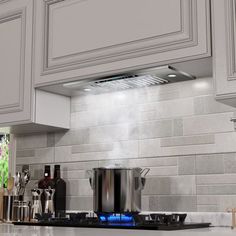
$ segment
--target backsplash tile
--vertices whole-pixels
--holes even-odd
[[[149,208],[153,211],[174,211],[178,212],[178,211],[192,212],[197,211],[197,203],[196,196],[156,196],[154,197],[150,197]]]
[[[213,154],[211,155],[197,155],[196,158],[196,174],[217,174],[222,173],[223,175],[224,171],[223,154]]]
[[[220,103],[214,99],[212,78],[203,78],[196,80],[139,89],[96,95],[84,95],[73,97],[71,103],[71,129],[67,131],[52,133],[25,135],[17,135],[17,170],[20,170],[23,164],[30,164],[32,180],[28,187],[27,197],[30,195],[29,189],[37,185],[37,180],[43,176],[43,164],[61,164],[62,176],[67,181],[67,209],[74,210],[92,210],[92,191],[89,184],[87,170],[97,167],[118,165],[128,167],[150,168],[143,193],[142,200],[142,210],[161,211],[225,211],[225,209],[236,205],[236,134],[233,123],[229,121],[236,109]],[[200,89],[199,83],[204,85]]]
[[[196,172],[196,159],[195,155],[191,156],[180,156],[178,160],[178,169],[179,175],[194,175]]]

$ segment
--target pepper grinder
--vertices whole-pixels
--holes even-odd
[[[31,218],[34,222],[36,215],[36,214],[40,214],[41,216],[42,212],[41,197],[41,195],[43,191],[42,189],[33,189],[31,190],[32,198],[31,214]]]
[[[48,189],[44,189],[45,197],[45,204],[44,213],[47,213],[52,214],[53,218],[55,214],[54,207],[53,199],[54,197],[55,189],[51,189],[50,186]]]

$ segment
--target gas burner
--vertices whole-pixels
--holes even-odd
[[[134,215],[131,213],[120,213],[122,214],[118,213],[99,213],[97,214],[100,222],[103,223],[134,223]]]

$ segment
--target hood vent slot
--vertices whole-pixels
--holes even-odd
[[[83,92],[101,93],[114,91],[127,90],[125,89],[140,88],[147,87],[156,85],[160,85],[188,80],[195,79],[195,77],[184,72],[179,71],[174,68],[170,66],[163,66],[160,67],[144,70],[139,71],[122,75],[93,80],[91,81],[82,81],[67,83],[63,85],[64,87],[75,90]]]
[[[160,78],[149,75],[141,76],[134,75],[130,76],[123,76],[117,77],[110,79],[106,79],[88,83],[87,89],[88,88],[93,89],[97,88],[108,89],[114,90],[113,89],[119,90],[128,89],[145,87],[149,86],[158,85],[166,83],[168,83],[168,81]]]

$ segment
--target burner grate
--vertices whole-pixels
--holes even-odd
[[[80,212],[78,213],[70,213],[66,215],[66,218],[54,218],[50,215],[46,214],[43,215],[38,218],[38,222],[13,222],[13,224],[24,225],[52,226],[73,227],[105,228],[127,229],[160,230],[173,230],[188,229],[208,227],[210,226],[210,223],[186,223],[185,221],[187,214],[153,214],[124,213],[120,214],[114,213],[98,213]]]

